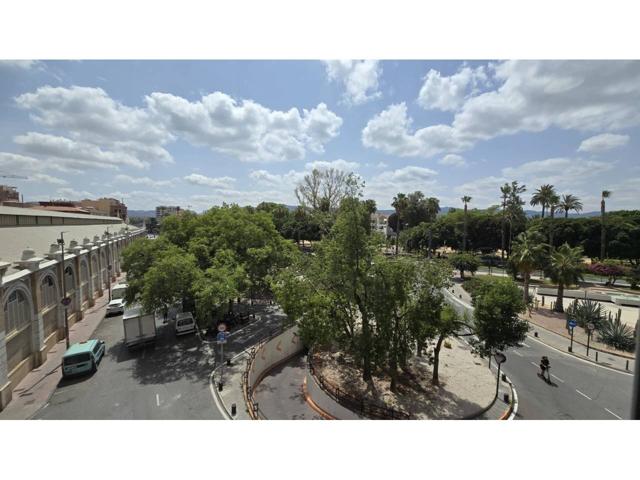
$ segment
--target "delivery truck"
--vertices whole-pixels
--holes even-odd
[[[132,348],[137,346],[141,346],[155,342],[157,334],[155,318],[155,313],[146,313],[140,305],[136,305],[126,309],[123,316],[124,334],[125,343],[128,348]]]

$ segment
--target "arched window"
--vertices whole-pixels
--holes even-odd
[[[89,273],[88,272],[88,267],[86,262],[81,262],[80,266],[81,274],[81,283],[83,284],[87,282],[88,282]]]
[[[6,321],[6,335],[19,330],[30,324],[31,316],[28,301],[24,293],[16,289],[8,298],[4,306],[4,313]]]
[[[74,274],[72,268],[69,266],[65,268],[65,281],[67,290],[74,290],[75,288],[75,281]]]
[[[43,307],[46,307],[57,304],[57,294],[55,286],[53,279],[51,275],[47,275],[42,279],[41,286],[41,298]]]

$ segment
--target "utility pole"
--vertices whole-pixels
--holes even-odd
[[[68,306],[70,302],[70,299],[68,299],[66,294],[65,269],[65,244],[63,234],[66,232],[60,232],[60,237],[57,241],[61,248],[62,256],[62,281],[61,279],[62,287],[63,297],[61,301],[64,307],[64,323],[66,344],[66,348],[69,349],[70,345],[69,333],[68,316]]]

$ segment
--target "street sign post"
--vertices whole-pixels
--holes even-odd
[[[225,332],[226,330],[226,324],[222,323],[219,323],[217,327],[218,332]]]
[[[71,302],[71,298],[67,297],[66,297],[61,300],[61,304],[66,307],[67,306],[69,306]]]
[[[498,366],[497,378],[496,387],[496,398],[497,396],[499,391],[500,373],[502,363],[506,362],[506,357],[503,353],[499,352],[494,353],[494,358]]]
[[[574,335],[574,328],[577,326],[577,322],[575,320],[571,319],[568,323],[570,330],[571,337],[571,341],[570,345],[568,349],[569,352],[572,352],[573,341]]]
[[[589,323],[587,326],[588,339],[587,342],[587,348],[586,355],[589,356],[590,340],[592,333],[595,328],[595,326],[593,323]]]

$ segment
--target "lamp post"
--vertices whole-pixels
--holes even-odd
[[[589,356],[590,340],[592,333],[593,329],[594,331],[595,326],[593,323],[589,323],[587,326],[588,339],[587,342],[587,350],[586,355]]]
[[[496,397],[497,397],[499,389],[500,376],[501,364],[505,362],[506,360],[506,356],[502,353],[497,351],[494,355],[494,359],[495,359],[498,366],[497,378],[496,387]]]
[[[64,323],[66,346],[67,350],[70,346],[69,332],[68,319],[68,306],[70,303],[70,299],[66,296],[65,267],[65,259],[64,255],[65,249],[65,244],[63,234],[66,232],[60,232],[60,238],[56,241],[61,248],[62,256],[61,260],[62,262],[62,278],[61,282],[62,286],[62,293],[63,293],[61,302],[64,307]]]

